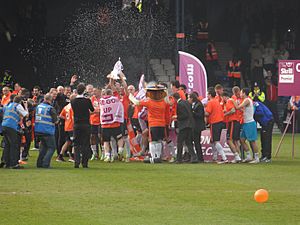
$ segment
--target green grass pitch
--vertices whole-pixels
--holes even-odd
[[[287,135],[278,157],[270,164],[246,165],[248,164],[236,165],[195,164],[170,165],[166,163],[153,165],[140,163],[122,163],[116,162],[111,164],[100,162],[91,162],[89,169],[74,169],[70,163],[59,163],[52,161],[52,169],[35,169],[35,163],[37,152],[31,152],[29,163],[24,170],[18,170],[0,169],[0,224],[6,225],[15,224],[36,224],[40,225],[53,224],[88,225],[92,224],[115,225],[121,224],[128,225],[139,225],[170,224],[186,225],[190,224],[203,225],[239,224],[244,225],[266,224],[287,225],[300,224],[300,137],[296,135],[296,159],[291,160],[291,136]],[[256,203],[253,199],[254,192],[262,187],[268,190],[270,197],[268,202],[263,204]],[[274,134],[273,143],[273,152],[274,152],[281,136]]]

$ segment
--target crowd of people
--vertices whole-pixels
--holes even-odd
[[[138,88],[127,84],[125,75],[121,72],[118,80],[109,78],[108,83],[102,88],[87,84],[79,83],[75,74],[71,79],[70,85],[52,88],[44,95],[39,87],[35,86],[31,92],[16,82],[12,91],[9,87],[3,87],[1,106],[2,118],[3,150],[1,160],[1,167],[17,169],[22,168],[29,158],[29,151],[33,141],[34,149],[39,150],[36,166],[40,168],[49,168],[56,149],[56,161],[64,163],[69,156],[68,161],[74,163],[74,168],[88,168],[88,160],[102,160],[107,163],[116,160],[128,162],[134,160],[155,163],[166,161],[173,163],[199,163],[204,162],[204,155],[201,143],[201,132],[210,127],[210,139],[212,150],[212,161],[220,164],[246,162],[253,164],[261,162],[271,162],[272,142],[272,132],[274,121],[274,117],[271,111],[258,99],[251,97],[251,92],[247,87],[240,90],[239,86],[232,87],[232,93],[227,91],[219,84],[214,87],[208,88],[207,96],[199,96],[197,92],[186,93],[186,86],[177,81],[171,82],[170,87],[164,83],[154,82],[146,83],[142,75]],[[229,161],[224,151],[224,146],[220,142],[222,129],[227,129],[227,143],[235,158]],[[259,157],[259,148],[257,144],[257,121],[261,126],[261,157]],[[171,135],[176,135],[176,141],[172,140]]]

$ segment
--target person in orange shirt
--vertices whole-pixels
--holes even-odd
[[[148,109],[148,114],[149,136],[150,136],[149,149],[151,156],[150,163],[160,163],[161,159],[162,147],[163,147],[162,142],[165,138],[166,117],[167,119],[166,113],[169,113],[170,108],[169,107],[169,103],[164,98],[168,95],[165,91],[165,87],[161,85],[153,84],[149,84],[146,89],[147,91],[146,95],[147,99],[140,101],[136,100],[133,95],[130,95],[129,98],[135,105],[143,106]]]
[[[227,142],[231,150],[234,154],[236,158],[231,162],[234,163],[241,162],[241,159],[239,153],[238,142],[240,138],[240,121],[239,123],[240,118],[238,112],[235,108],[234,99],[230,98],[229,94],[225,91],[222,96],[223,97],[224,105],[224,115],[225,119],[227,122]]]
[[[215,87],[216,96],[215,99],[219,102],[223,109],[224,109],[224,104],[223,100],[222,95],[224,91],[224,89],[222,85],[221,84],[217,84]]]
[[[3,95],[2,96],[1,105],[4,106],[5,106],[10,102],[10,98],[11,94],[9,87],[4,87],[2,90]]]
[[[205,115],[207,116],[207,120],[210,125],[211,137],[212,146],[213,150],[213,160],[215,161],[217,160],[217,156],[218,152],[222,157],[222,161],[219,161],[218,164],[228,163],[228,161],[223,149],[223,148],[220,143],[220,138],[222,130],[224,127],[224,113],[222,107],[219,102],[215,97],[216,97],[216,93],[214,89],[215,88],[209,88],[207,94],[208,102],[205,108]]]
[[[14,87],[14,91],[11,93],[14,94],[18,95],[19,92],[22,88],[19,83],[15,83]]]
[[[73,133],[74,121],[74,114],[71,105],[71,103],[70,103],[64,107],[61,112],[59,116],[60,118],[64,120],[64,129],[66,133],[66,141],[64,145],[63,145],[60,153],[56,159],[57,162],[65,162],[65,161],[63,157],[64,154],[72,144],[74,139]],[[72,147],[72,152],[70,158],[69,157],[69,162],[74,162],[74,158],[73,156],[74,150]],[[76,94],[72,94],[70,97],[70,101],[74,100],[76,98]]]
[[[177,81],[172,81],[171,84],[172,93],[175,94],[173,93],[177,93],[179,94],[181,99],[184,100],[186,100],[186,96],[183,90],[182,90],[183,88],[180,89],[180,85],[179,81],[175,80]]]
[[[238,104],[236,105],[240,105],[242,103],[243,99],[241,97],[240,92],[240,88],[238,86],[234,86],[232,89],[232,92],[233,94],[231,98]],[[238,116],[239,114],[239,120],[240,124],[243,124],[243,110],[241,109],[237,110],[236,109]]]
[[[186,90],[187,92],[187,88],[185,84],[180,84],[179,89],[179,91],[182,91],[186,97],[187,100],[187,95],[188,97]],[[178,94],[183,95],[181,93]]]
[[[94,88],[93,91],[91,98],[91,101],[93,106],[95,110],[94,112],[90,114],[91,134],[90,142],[92,151],[93,153],[91,160],[97,160],[99,157],[97,146],[97,142],[101,144],[101,134],[100,115],[100,106],[99,101],[100,103],[102,89],[98,88]]]

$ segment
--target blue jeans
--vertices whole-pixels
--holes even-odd
[[[38,135],[40,140],[39,155],[37,161],[37,167],[41,168],[49,168],[50,166],[51,159],[54,153],[56,147],[55,136],[53,135]]]

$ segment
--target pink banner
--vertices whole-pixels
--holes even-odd
[[[179,51],[179,82],[186,85],[188,94],[189,93],[193,91],[194,91],[198,92],[199,96],[206,97],[207,87],[207,76],[205,68],[201,61],[196,57],[190,54],[185,52]]]
[[[201,134],[201,142],[204,159],[206,161],[212,161],[212,149],[210,141],[210,130],[203,130]],[[234,159],[234,155],[231,151],[227,143],[226,138],[226,129],[223,129],[221,135],[220,144],[221,144],[228,159],[230,161]],[[175,146],[177,142],[177,138],[174,132],[170,132],[170,136],[171,140],[174,142]],[[221,156],[218,156],[218,159],[221,160]]]
[[[281,96],[299,96],[300,94],[300,60],[279,60],[278,63],[278,95]]]

